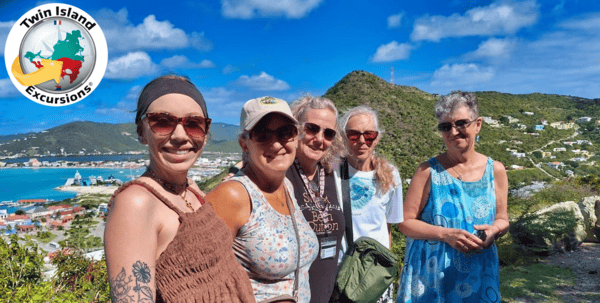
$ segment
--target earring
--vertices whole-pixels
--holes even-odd
[[[480,142],[479,141],[480,136],[478,134],[476,137],[476,142]]]

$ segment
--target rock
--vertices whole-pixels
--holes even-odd
[[[583,217],[583,221],[585,226],[585,230],[587,235],[584,240],[588,242],[600,242],[600,239],[594,231],[594,228],[599,224],[598,219],[600,215],[600,196],[591,196],[589,197],[582,198],[578,205],[579,208]]]
[[[574,201],[569,201],[556,204],[538,211],[535,214],[539,216],[550,213],[556,213],[564,211],[570,211],[578,221],[573,231],[574,235],[573,235],[579,243],[583,242],[587,236],[585,220],[579,207]]]
[[[586,227],[583,216],[578,205],[572,201],[556,204],[538,211],[525,217],[511,225],[510,230],[512,236],[515,242],[524,253],[531,253],[539,255],[546,255],[550,254],[552,250],[565,251],[573,251],[582,243],[587,236]],[[576,225],[571,230],[567,228],[573,224]],[[576,223],[571,220],[576,219]]]

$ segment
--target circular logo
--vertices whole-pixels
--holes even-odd
[[[22,16],[15,24],[9,33],[5,49],[5,62],[12,82],[24,96],[37,103],[49,106],[63,106],[75,103],[88,96],[98,86],[105,72],[108,58],[108,52],[105,38],[99,26],[92,17],[77,7],[65,4],[54,3],[42,5],[31,10]]]

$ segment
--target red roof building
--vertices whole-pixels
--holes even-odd
[[[21,203],[43,203],[47,201],[44,199],[21,199],[23,200],[19,200],[16,202]]]
[[[18,229],[20,232],[24,232],[33,231],[34,229],[34,225],[20,225],[19,224]]]
[[[13,215],[15,214],[11,215],[6,218],[5,217],[5,221],[13,221],[22,220],[26,220],[31,219],[26,215]]]

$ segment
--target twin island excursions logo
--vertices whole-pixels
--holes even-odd
[[[102,31],[94,19],[81,9],[67,4],[53,3],[39,6],[25,13],[14,25],[9,33],[5,48],[5,62],[10,77],[13,83],[22,94],[32,101],[49,106],[63,106],[75,103],[90,95],[101,81],[107,66],[108,54],[106,40]]]

